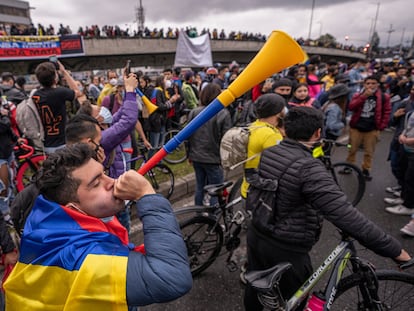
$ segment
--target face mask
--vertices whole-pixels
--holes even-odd
[[[72,203],[68,203],[67,206],[75,210],[84,215],[88,215],[88,214],[76,206]]]
[[[83,92],[84,88],[81,86],[79,86],[78,89],[80,92]]]
[[[110,79],[109,83],[113,86],[116,86],[118,81],[116,78],[111,78],[113,79]]]
[[[99,113],[99,117],[100,115],[103,119],[103,121],[102,123],[108,124],[112,124],[113,118],[111,112],[105,107],[103,106],[102,105]]]
[[[172,85],[172,84],[171,80],[166,80],[165,83],[165,88],[167,88],[167,89],[171,87]]]

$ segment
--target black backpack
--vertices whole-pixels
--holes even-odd
[[[296,158],[287,165],[278,179],[269,179],[260,177],[258,173],[256,172],[246,177],[249,186],[247,195],[246,204],[247,209],[252,211],[252,223],[255,228],[265,233],[273,231],[271,230],[275,222],[273,210],[277,197],[279,181],[284,175],[288,168],[302,157]]]

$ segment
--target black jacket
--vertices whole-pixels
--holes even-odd
[[[311,151],[300,143],[286,138],[279,145],[266,149],[262,154],[259,169],[260,176],[272,179],[280,177],[286,166],[290,166],[280,180],[276,202],[273,211],[274,222],[266,228],[255,228],[280,244],[283,248],[300,252],[308,252],[318,240],[321,230],[323,218],[327,219],[340,229],[348,233],[359,241],[363,245],[380,255],[393,258],[399,256],[402,248],[400,243],[368,219],[349,202],[321,161],[312,157]],[[299,157],[301,159],[291,162]]]

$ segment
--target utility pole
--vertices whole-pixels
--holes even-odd
[[[313,16],[315,4],[315,0],[312,0],[312,5],[311,12],[310,23],[309,28],[308,39],[311,39],[312,26],[313,20]]]
[[[390,37],[391,33],[395,31],[395,29],[393,29],[393,25],[391,23],[390,25],[390,29],[387,31],[388,35],[387,41],[387,45],[386,45],[388,49],[389,45]]]
[[[402,33],[400,45],[399,51],[399,55],[402,55],[403,44],[405,33],[405,28],[404,26]]]
[[[136,21],[138,25],[138,33],[142,33],[144,31],[144,27],[145,19],[144,9],[142,5],[142,0],[140,0],[139,3],[139,7],[136,7]]]

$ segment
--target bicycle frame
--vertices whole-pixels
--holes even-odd
[[[289,311],[294,310],[306,299],[313,288],[319,281],[325,273],[329,271],[333,265],[333,269],[329,281],[325,288],[324,293],[326,302],[324,310],[329,310],[335,298],[337,291],[337,286],[341,278],[350,258],[355,254],[355,249],[352,241],[348,239],[343,239],[329,255],[324,261],[305,282],[300,288],[286,303],[286,310]]]

